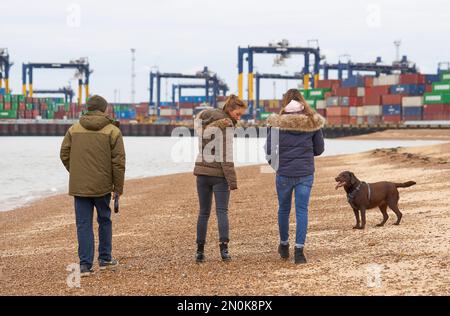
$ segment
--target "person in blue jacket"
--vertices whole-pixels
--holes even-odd
[[[282,259],[287,260],[289,256],[289,221],[293,192],[295,193],[296,225],[295,264],[307,263],[304,253],[308,223],[308,210],[310,195],[314,180],[315,166],[314,161],[316,156],[320,156],[324,151],[324,139],[322,129],[325,123],[325,119],[311,108],[307,103],[299,90],[291,89],[283,96],[283,108],[280,114],[273,114],[268,119],[268,135],[265,147],[268,162],[276,171],[276,187],[279,205],[278,216],[280,239],[280,243],[278,251]]]

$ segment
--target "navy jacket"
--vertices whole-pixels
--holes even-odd
[[[322,129],[325,123],[325,119],[318,114],[314,114],[312,119],[302,114],[286,114],[280,115],[274,114],[269,117],[267,122],[269,127],[267,141],[265,147],[268,162],[276,171],[278,175],[288,177],[302,177],[311,175],[315,173],[314,156],[320,156],[324,151],[324,139]]]

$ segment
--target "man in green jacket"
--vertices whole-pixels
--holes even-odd
[[[110,203],[112,195],[119,196],[123,194],[125,167],[125,153],[123,139],[121,132],[105,114],[108,104],[104,98],[96,95],[90,98],[87,103],[88,112],[81,117],[79,123],[73,125],[65,135],[60,154],[61,160],[70,174],[69,189],[69,195],[74,196],[78,242],[78,252],[80,260],[81,276],[87,276],[93,273],[94,250],[95,246],[93,227],[93,218],[94,206],[97,211],[97,219],[99,226],[99,266],[101,270],[119,265],[117,260],[112,257],[112,228]]]

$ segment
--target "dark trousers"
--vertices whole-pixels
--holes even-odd
[[[230,193],[228,184],[225,178],[221,177],[201,176],[197,176],[197,188],[200,206],[200,209],[197,226],[197,244],[206,244],[206,239],[207,229],[211,211],[213,194],[214,194],[216,209],[218,224],[220,242],[229,242],[229,231],[228,208]]]
[[[99,242],[99,246],[98,250],[99,254],[98,260],[111,261],[112,243],[112,231],[111,210],[109,205],[111,200],[111,193],[105,196],[97,198],[75,197],[75,207],[78,243],[78,252],[80,261],[80,265],[90,268],[92,267],[94,259],[94,252],[95,245],[93,227],[93,220],[94,206],[97,211],[97,219],[99,226],[98,230]]]

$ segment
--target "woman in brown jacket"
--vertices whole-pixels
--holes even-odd
[[[206,240],[207,226],[211,211],[212,199],[214,193],[218,221],[220,242],[220,253],[223,261],[228,261],[232,259],[228,252],[229,233],[228,209],[230,190],[237,190],[237,182],[233,159],[233,150],[234,128],[247,108],[246,104],[233,94],[228,99],[223,109],[216,109],[206,110],[198,114],[195,120],[195,127],[199,137],[199,148],[200,152],[195,165],[194,173],[197,177],[197,186],[200,208],[197,226],[197,247],[196,261],[200,263],[205,260],[204,251]]]

